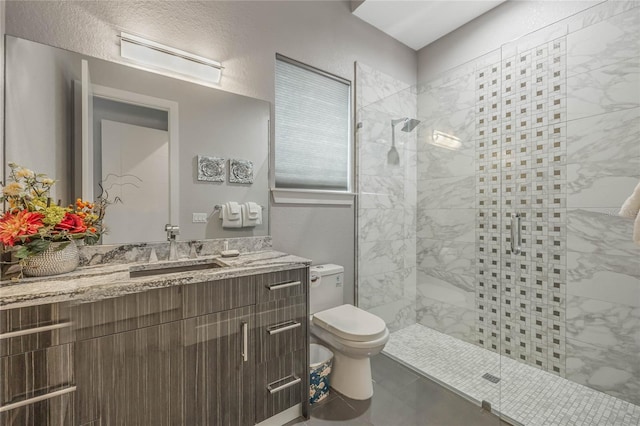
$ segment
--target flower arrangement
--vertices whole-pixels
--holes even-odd
[[[66,242],[82,240],[88,244],[95,244],[103,231],[102,223],[107,203],[101,196],[95,204],[78,198],[74,204],[64,207],[53,203],[49,193],[56,181],[43,174],[37,174],[30,170],[13,163],[9,163],[10,171],[9,181],[2,190],[0,201],[6,202],[6,210],[0,219],[0,241],[5,249],[9,247],[20,246],[14,255],[19,259],[25,259],[43,252],[48,249],[52,242]]]

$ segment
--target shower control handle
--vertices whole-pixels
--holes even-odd
[[[511,218],[511,252],[514,254],[520,254],[522,250],[521,245],[521,217],[520,213],[512,213]]]

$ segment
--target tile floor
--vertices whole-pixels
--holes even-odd
[[[374,395],[369,401],[358,401],[347,398],[332,390],[328,397],[314,406],[310,420],[301,419],[290,422],[286,425],[312,426],[338,424],[345,425],[408,426],[506,426],[507,423],[502,422],[494,415],[434,382],[424,378],[407,368],[383,355],[372,358],[372,372],[374,383]]]
[[[529,426],[599,426],[610,425],[623,426],[640,425],[640,407],[530,366],[510,359],[418,324],[393,332],[384,352],[438,382],[475,401],[488,400],[493,409],[509,420]],[[495,384],[481,377],[485,372],[501,378],[500,382]]]

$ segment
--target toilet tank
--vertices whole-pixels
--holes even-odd
[[[311,314],[344,304],[343,303],[343,291],[344,269],[342,266],[331,264],[319,265],[310,267],[310,312]]]

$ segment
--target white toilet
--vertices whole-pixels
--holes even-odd
[[[343,304],[343,288],[344,270],[342,266],[328,264],[311,267],[310,290],[310,333],[334,351],[334,360],[331,378],[331,387],[349,398],[359,400],[369,399],[373,394],[370,357],[381,352],[389,338],[389,332],[384,321],[377,316],[349,304]]]

